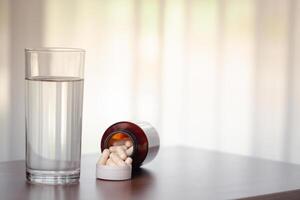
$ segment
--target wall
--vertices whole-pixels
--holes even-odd
[[[46,0],[42,1],[0,0],[0,160],[24,159],[24,47],[57,46],[79,47],[87,49],[85,80],[83,135],[82,153],[98,152],[100,135],[108,125],[118,120],[141,119],[152,122],[160,132],[163,145],[186,145],[291,162],[300,163],[300,156],[297,148],[300,144],[298,119],[300,114],[300,106],[296,103],[300,100],[299,66],[299,52],[300,42],[297,36],[300,28],[298,12],[300,9],[298,1],[273,0],[205,0],[201,1],[167,0],[115,0],[70,1]]]

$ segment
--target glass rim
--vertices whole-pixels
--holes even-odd
[[[78,48],[62,47],[38,47],[36,48],[25,48],[25,52],[83,52],[84,54],[85,50],[86,49]]]

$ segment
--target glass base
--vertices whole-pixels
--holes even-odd
[[[71,171],[48,171],[36,170],[26,169],[26,177],[28,182],[36,184],[43,184],[56,185],[71,184],[75,184],[79,182],[80,174],[80,169]]]

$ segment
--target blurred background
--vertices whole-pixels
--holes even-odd
[[[293,0],[90,0],[0,0],[0,161],[19,159],[23,159],[25,154],[24,73],[25,69],[24,48],[45,46],[60,47],[78,47],[86,49],[86,55],[82,153],[99,152],[99,144],[102,133],[111,124],[120,120],[140,119],[151,122],[160,131],[162,146],[175,145],[184,145],[277,160],[300,163],[300,66],[300,11],[300,1]]]

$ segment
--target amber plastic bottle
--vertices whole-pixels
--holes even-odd
[[[139,122],[135,123],[127,121],[121,121],[123,122],[118,122],[110,126],[104,133],[101,140],[101,150],[102,152],[105,148],[109,148],[115,142],[119,140],[130,139],[133,144],[133,152],[132,156],[133,161],[132,166],[133,168],[137,168],[146,163],[154,159],[158,152],[159,151],[160,143],[159,135],[153,126],[147,122]]]

